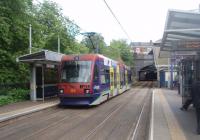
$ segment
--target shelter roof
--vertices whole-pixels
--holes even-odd
[[[196,12],[183,11],[177,10],[169,10],[168,13],[166,21],[165,28],[162,40],[161,50],[168,51],[193,51],[200,50],[200,13]]]
[[[60,62],[62,57],[64,54],[59,53],[51,51],[45,50],[42,51],[30,54],[28,54],[21,56],[17,58],[17,61],[21,62],[32,63],[49,63],[56,64]]]

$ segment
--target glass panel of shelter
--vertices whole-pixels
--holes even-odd
[[[193,66],[193,60],[189,59],[185,59],[182,63],[182,78],[183,76],[182,81],[182,93],[183,91],[182,95],[183,99],[182,97],[183,100],[182,101],[184,104],[186,100],[191,97],[191,90],[192,82],[194,78]]]
[[[195,62],[196,64],[194,68],[195,73],[195,77],[196,79],[194,80],[199,81],[200,81],[200,60],[198,60]]]
[[[181,67],[182,73],[182,77],[183,77],[182,82],[183,86],[182,84],[182,95],[183,99],[182,97],[183,104],[189,97],[190,99],[191,93],[191,91],[192,83],[196,81],[200,82],[200,59],[198,58],[199,59],[194,60],[196,59],[186,59],[181,62],[182,64],[182,69]]]

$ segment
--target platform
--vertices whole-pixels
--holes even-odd
[[[11,119],[25,115],[42,110],[48,108],[55,106],[57,106],[59,103],[58,98],[50,98],[52,99],[48,99],[43,102],[44,101],[27,101],[15,103],[8,105],[7,105],[0,107],[0,123]]]
[[[196,120],[195,111],[193,107],[192,106],[187,110],[189,111],[184,111],[180,110],[180,108],[182,104],[182,99],[180,95],[178,94],[177,90],[159,89],[155,89],[153,90],[152,103],[152,112],[151,116],[152,116],[151,120],[150,135],[150,140],[198,140],[200,139],[200,135],[196,135]]]

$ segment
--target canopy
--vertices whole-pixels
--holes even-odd
[[[38,62],[36,63],[41,63],[46,64],[46,63],[50,64],[48,63],[53,64],[57,64],[62,61],[61,60],[61,59],[64,54],[59,53],[51,51],[45,50],[44,51],[36,52],[37,53],[28,54],[21,56],[17,58],[17,61],[22,62],[33,63]]]
[[[194,12],[183,11],[175,10],[169,10],[168,13],[166,21],[165,28],[162,40],[161,50],[168,51],[193,51],[200,50],[200,13]]]

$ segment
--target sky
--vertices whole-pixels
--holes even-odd
[[[100,33],[104,38],[105,42],[109,45],[110,41],[114,39],[124,39],[128,42],[149,42],[150,40],[155,41],[161,39],[164,31],[165,22],[167,14],[168,9],[187,10],[193,10],[199,8],[200,0],[106,0],[106,1],[128,34],[130,38],[128,38],[110,12],[106,6],[103,0],[54,0],[63,10],[63,14],[69,18],[69,19],[74,21],[77,25],[81,27],[82,31],[80,32],[93,32]]]

